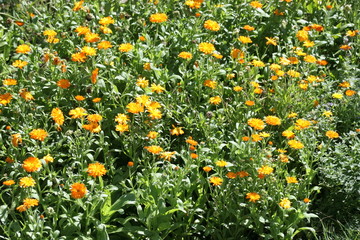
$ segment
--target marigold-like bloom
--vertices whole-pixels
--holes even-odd
[[[243,90],[243,87],[238,86],[234,86],[236,87],[233,87],[233,90],[237,92],[239,92]]]
[[[27,101],[34,100],[34,98],[32,94],[28,91],[25,89],[21,89],[20,92],[20,96]]]
[[[104,166],[104,165],[98,162],[94,163],[92,163],[88,165],[88,167],[87,171],[88,175],[93,177],[97,177],[105,175],[107,171]]]
[[[48,135],[47,131],[46,131],[43,129],[36,129],[32,130],[29,134],[30,136],[30,138],[41,141],[45,141],[44,140]]]
[[[158,154],[162,152],[163,150],[164,149],[159,146],[155,145],[150,145],[152,146],[145,146],[144,149],[145,149],[149,152],[154,154]]]
[[[97,133],[101,131],[101,125],[100,127],[99,123],[95,122],[91,122],[88,124],[81,125],[83,126],[81,127],[93,133]]]
[[[222,100],[220,96],[214,96],[216,97],[212,97],[209,99],[209,103],[211,104],[218,105],[222,102]]]
[[[308,198],[304,198],[303,202],[306,203],[308,203],[312,201]]]
[[[37,199],[31,198],[27,198],[23,200],[23,205],[24,205],[28,208],[35,206],[38,206],[39,201]]]
[[[316,31],[320,32],[324,30],[324,27],[320,25],[316,24],[313,24],[309,27],[312,27],[310,28]]]
[[[308,32],[303,30],[299,30],[296,35],[296,36],[300,42],[304,42],[304,41],[308,40]]]
[[[204,168],[203,166],[203,170],[206,172],[209,172],[213,169],[209,166],[205,166]]]
[[[25,205],[21,205],[17,207],[16,210],[20,212],[23,212],[27,210],[28,209]]]
[[[57,81],[56,85],[61,88],[65,89],[69,88],[71,84],[70,85],[70,81],[66,79],[62,79],[58,81]]]
[[[194,140],[193,140],[191,136],[189,136],[189,138],[185,140],[186,142],[187,143],[193,146],[197,146],[198,144],[198,142]]]
[[[75,119],[79,118],[83,118],[85,116],[89,114],[87,114],[85,109],[81,107],[79,107],[74,109],[73,109],[69,111],[69,116],[70,114],[71,118]]]
[[[84,1],[82,0],[77,2],[76,3],[75,1],[74,6],[72,10],[74,11],[78,11],[84,8],[83,5]]]
[[[277,46],[277,42],[275,38],[267,37],[264,38],[267,40],[266,45],[270,45]]]
[[[136,82],[136,85],[142,88],[144,88],[148,87],[149,83],[149,80],[146,79],[142,77],[139,77]]]
[[[295,135],[292,131],[288,130],[286,130],[282,132],[282,136],[286,137],[288,139],[292,139],[296,136]]]
[[[249,176],[249,173],[245,171],[240,171],[236,173],[238,177],[239,176],[241,178],[243,178]]]
[[[85,100],[85,97],[81,95],[77,95],[74,97],[77,101],[81,101]]]
[[[264,164],[261,168],[257,169],[257,172],[260,174],[268,175],[272,173],[273,172],[273,168],[269,166],[265,165]]]
[[[115,117],[115,121],[120,124],[121,123],[125,123],[130,120],[128,116],[125,114],[119,114]]]
[[[128,124],[124,123],[118,123],[120,124],[116,125],[116,129],[114,130],[121,132],[121,133],[129,131],[129,127]]]
[[[91,114],[87,116],[87,120],[90,122],[94,122],[98,123],[99,122],[103,119],[101,115],[97,114]]]
[[[62,124],[63,126],[64,121],[64,117],[63,113],[60,108],[53,108],[51,112],[51,116],[55,123],[61,126]]]
[[[250,63],[254,66],[257,67],[265,67],[265,66],[264,62],[263,62],[259,60],[254,60]]]
[[[47,155],[43,157],[43,160],[47,163],[53,162],[54,160],[54,158],[49,154],[47,154]]]
[[[138,40],[139,39],[141,41],[146,41],[146,38],[143,36],[139,36]]]
[[[20,60],[15,60],[12,64],[12,66],[17,67],[21,69],[27,65],[28,63],[28,62]]]
[[[154,83],[152,83],[150,89],[151,87],[152,92],[159,93],[161,93],[165,91],[165,88],[160,85],[158,85]]]
[[[85,196],[87,192],[87,188],[86,188],[85,184],[81,183],[75,183],[71,185],[70,189],[71,193],[71,197],[75,199],[79,199],[84,197]]]
[[[356,94],[356,91],[348,89],[348,90],[345,91],[345,95],[348,96],[352,96]]]
[[[235,48],[231,50],[230,54],[232,58],[236,59],[240,58],[244,58],[245,57],[245,53],[239,49]]]
[[[40,170],[41,166],[41,162],[38,158],[34,157],[28,157],[28,158],[24,160],[22,167],[23,167],[25,171],[30,172],[35,172],[39,170]]]
[[[107,49],[112,47],[112,46],[111,42],[107,41],[100,41],[102,42],[98,43],[97,48],[100,49]]]
[[[304,61],[307,62],[311,63],[315,63],[317,60],[314,56],[310,55],[306,55],[304,58]]]
[[[190,156],[192,159],[196,159],[200,156],[199,155],[195,153],[191,153]]]
[[[88,27],[80,26],[76,28],[75,31],[76,32],[78,33],[78,36],[85,35],[88,33],[92,32],[91,31]]]
[[[154,139],[158,136],[158,132],[152,131],[150,131],[147,135],[148,138],[150,139]]]
[[[1,184],[8,186],[14,185],[15,183],[15,181],[13,180],[9,180],[5,181]]]
[[[332,94],[332,97],[336,99],[340,99],[343,98],[343,94],[339,93],[336,93]]]
[[[34,179],[30,176],[31,177],[24,177],[20,179],[19,183],[20,187],[31,187],[35,186],[36,183]]]
[[[200,51],[206,54],[210,54],[214,52],[215,50],[215,48],[213,44],[205,42],[203,42],[199,44],[198,47],[199,51]]]
[[[295,128],[296,130],[300,130],[305,129],[310,127],[311,123],[310,121],[303,119],[298,119],[297,121],[296,119],[295,125],[296,127]]]
[[[100,41],[100,38],[98,34],[90,32],[86,33],[84,38],[86,42],[91,43],[97,42]]]
[[[214,163],[219,167],[224,167],[228,165],[228,162],[227,162],[223,160],[219,160]]]
[[[205,20],[204,27],[205,28],[212,31],[219,31],[220,29],[220,25],[215,21],[211,20],[207,20],[206,22]]]
[[[243,43],[245,44],[250,43],[252,43],[252,41],[250,37],[244,36],[239,36],[238,40]]]
[[[255,30],[255,28],[249,25],[245,25],[243,28],[244,30],[251,31]]]
[[[167,151],[166,152],[162,152],[160,155],[160,159],[161,158],[165,160],[168,161],[172,160],[170,159],[173,158],[176,153],[175,151],[171,152]]]
[[[223,183],[223,179],[222,179],[219,177],[213,176],[215,177],[211,177],[209,180],[210,183],[214,185],[212,186],[219,186]]]
[[[215,89],[217,85],[217,82],[212,80],[205,80],[203,84],[205,86],[210,88]]]
[[[260,119],[254,118],[252,118],[247,121],[248,125],[255,129],[256,130],[263,130],[265,127],[265,123]]]
[[[286,177],[287,184],[288,182],[289,184],[292,183],[298,183],[298,181],[296,177]]]
[[[288,73],[287,74],[291,77],[296,78],[300,77],[301,74],[299,74],[301,73],[294,70],[290,70],[286,72]]]
[[[173,125],[172,124],[173,129],[170,130],[170,134],[173,135],[179,136],[180,135],[184,134],[184,131],[181,129],[184,127],[176,127]]]
[[[126,107],[128,112],[135,114],[137,114],[143,112],[144,112],[144,107],[143,105],[136,102],[133,102],[129,103]]]
[[[304,148],[304,145],[299,141],[295,140],[292,140],[288,141],[288,144],[291,148],[296,149],[300,149]]]
[[[10,93],[6,93],[1,95],[0,96],[0,104],[4,105],[5,107],[9,102],[10,104],[11,98],[12,100],[12,95]]]
[[[164,13],[157,13],[155,14],[151,14],[149,20],[151,21],[149,22],[155,23],[159,23],[166,22],[168,20],[168,16]]]
[[[205,1],[203,0],[187,0],[185,1],[185,5],[187,5],[189,7],[193,9],[198,9],[202,6],[200,5]]]
[[[134,47],[132,44],[128,43],[123,43],[125,44],[120,44],[119,48],[117,49],[121,52],[127,52],[131,51]]]
[[[17,80],[13,79],[5,79],[2,81],[3,85],[7,86],[16,85],[17,85]]]
[[[329,130],[331,131],[327,131],[325,135],[329,138],[331,139],[338,138],[339,138],[339,134],[337,132],[333,131]]]
[[[185,59],[192,59],[193,55],[189,52],[182,52],[180,53],[179,53],[178,57]]]
[[[143,69],[148,71],[151,70],[151,63],[144,63],[143,65]]]
[[[75,53],[71,55],[71,60],[74,62],[85,62],[86,58],[87,58],[86,54],[82,52],[77,52],[79,53]]]
[[[87,56],[95,56],[96,54],[96,49],[88,46],[84,46],[81,50],[81,52],[85,54]]]
[[[262,8],[263,4],[259,3],[261,2],[255,1],[253,1],[249,4],[254,8]]]
[[[25,44],[23,44],[19,45],[16,49],[16,53],[20,53],[27,54],[31,51],[31,47],[29,45]]]
[[[259,194],[255,192],[251,192],[246,194],[246,199],[249,199],[250,202],[254,202],[254,203],[260,199],[261,198]]]
[[[108,16],[109,17],[104,17],[99,20],[99,24],[104,25],[102,26],[106,26],[110,24],[114,24],[115,22],[115,21],[112,17]]]
[[[352,49],[352,47],[348,45],[344,45],[340,46],[340,49],[344,50],[348,50]]]
[[[269,125],[274,125],[272,126],[281,125],[281,119],[275,116],[269,116],[265,117],[265,122]]]
[[[291,207],[291,203],[289,199],[288,198],[285,198],[281,199],[281,200],[279,204],[282,208],[287,209]]]
[[[11,140],[12,144],[14,147],[18,147],[18,145],[22,143],[22,140],[21,135],[22,134],[19,133],[11,135],[12,139]]]

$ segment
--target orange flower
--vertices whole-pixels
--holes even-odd
[[[26,90],[28,89],[21,89],[20,92],[20,96],[27,101],[34,100],[34,98],[32,94],[28,91]]]
[[[112,47],[112,46],[111,42],[107,41],[100,41],[102,42],[98,43],[97,48],[100,49],[107,49]]]
[[[222,102],[222,100],[220,96],[214,96],[216,97],[212,97],[209,99],[209,103],[211,104],[218,105]]]
[[[57,84],[58,87],[65,89],[69,88],[70,86],[71,85],[69,80],[65,79],[62,79],[58,81]]]
[[[41,141],[45,141],[44,140],[48,135],[48,133],[43,129],[35,129],[33,130],[29,133],[30,137],[30,138]]]
[[[159,23],[166,22],[168,20],[168,16],[164,13],[157,13],[155,14],[151,14],[149,20],[151,21],[149,22],[155,23]]]
[[[51,116],[55,123],[61,126],[62,124],[63,126],[64,121],[64,117],[63,113],[60,108],[54,108],[53,110],[52,108]]]
[[[13,180],[8,180],[6,181],[5,182],[4,180],[3,185],[10,186],[15,184],[15,181]]]
[[[136,102],[133,102],[129,103],[126,107],[128,112],[135,114],[137,114],[143,112],[144,112],[144,106],[141,104]]]
[[[163,152],[160,154],[160,158],[161,158],[167,161],[170,161],[172,157],[173,158],[175,156],[173,155],[177,153],[175,151],[171,152],[167,151],[168,152]]]
[[[87,188],[86,187],[83,183],[75,183],[73,184],[72,184],[70,189],[71,193],[71,197],[75,199],[79,199],[84,197],[85,196],[87,192]]]
[[[108,16],[109,17],[104,17],[99,20],[99,24],[104,25],[102,26],[106,26],[110,24],[114,24],[115,22],[115,21],[112,17]]]
[[[7,79],[3,80],[3,85],[7,86],[16,85],[17,85],[17,80],[13,79]]]
[[[90,124],[86,124],[82,125],[82,129],[83,128],[93,133],[97,133],[101,131],[101,129],[100,125],[96,122],[90,122]]]
[[[254,192],[251,192],[246,194],[246,199],[249,199],[250,202],[254,202],[254,203],[260,199],[261,198],[259,194]]]
[[[88,167],[87,171],[88,175],[93,177],[97,177],[105,175],[107,171],[104,166],[104,165],[98,162],[94,163],[92,163],[88,165]]]
[[[95,56],[96,54],[96,49],[92,47],[86,46],[85,46],[81,49],[81,53],[83,53],[87,56]]]
[[[286,177],[287,184],[288,183],[298,183],[298,179],[297,181],[296,177]]]
[[[11,135],[12,139],[11,140],[12,144],[14,147],[18,147],[19,144],[22,144],[22,140],[21,135],[22,134],[19,133]]]
[[[241,171],[236,173],[240,178],[243,178],[249,176],[249,173],[245,171]]]
[[[214,52],[215,50],[215,48],[213,44],[205,42],[203,42],[199,44],[198,47],[199,51],[200,51],[206,54],[210,54]]]
[[[281,125],[281,119],[275,116],[269,116],[265,117],[265,122],[269,125],[274,125],[272,126]]]
[[[306,203],[308,203],[312,201],[308,198],[304,198],[303,202]]]
[[[254,8],[262,8],[263,4],[259,3],[261,2],[255,1],[253,1],[249,4]]]
[[[184,127],[176,127],[173,125],[172,124],[173,129],[170,130],[170,134],[173,135],[179,136],[180,135],[184,134],[184,131],[181,129]]]
[[[212,168],[208,166],[204,166],[206,167],[203,167],[203,169],[205,172],[209,172],[213,169]]]
[[[266,45],[270,45],[277,46],[277,43],[275,38],[267,37],[264,38],[267,40]]]
[[[152,131],[150,131],[147,135],[147,137],[151,139],[155,139],[158,135],[158,132]]]
[[[296,130],[300,130],[305,129],[310,127],[311,123],[310,121],[302,119],[298,119],[297,121],[296,119],[295,128]]]
[[[86,58],[87,58],[85,53],[81,52],[77,53],[75,53],[71,55],[71,60],[75,62],[85,62]]]
[[[82,5],[83,5],[84,1],[82,0],[77,2],[76,3],[75,1],[74,6],[72,10],[74,11],[78,11],[84,8]]]
[[[210,88],[215,89],[217,85],[217,82],[212,80],[205,80],[203,84],[205,86]]]
[[[239,36],[238,40],[243,43],[245,44],[250,43],[252,43],[252,41],[250,37],[244,36]]]
[[[345,91],[345,95],[348,96],[352,96],[356,94],[356,91],[348,89],[348,90]]]
[[[215,21],[211,20],[207,20],[206,22],[205,20],[204,27],[205,28],[212,31],[219,31],[220,29],[220,25]]]
[[[191,153],[190,156],[192,159],[197,159],[199,155],[195,153]]]
[[[133,167],[134,166],[134,162],[130,161],[127,163],[128,168],[129,167]]]
[[[273,172],[273,168],[269,166],[265,165],[264,164],[261,168],[257,169],[257,172],[260,174],[268,175],[272,173]]]
[[[296,149],[300,149],[304,148],[304,145],[299,141],[295,140],[292,140],[288,141],[288,144],[291,148]]]
[[[182,52],[180,53],[179,53],[178,57],[185,59],[192,59],[193,55],[189,52]]]
[[[260,119],[254,118],[250,118],[252,119],[249,119],[247,123],[249,123],[247,124],[256,130],[263,130],[265,127],[265,123]]]
[[[85,34],[85,38],[84,38],[86,42],[91,43],[97,42],[100,41],[100,38],[98,34],[90,32],[89,32]]]
[[[94,122],[98,123],[99,122],[103,119],[101,115],[97,114],[91,114],[87,116],[87,120],[90,122]]]
[[[94,84],[96,84],[97,80],[98,73],[99,69],[97,68],[93,70],[91,76],[91,82]]]
[[[154,154],[158,154],[162,152],[163,150],[164,149],[159,146],[153,145],[151,146],[145,146],[144,149],[145,149],[149,152]]]
[[[34,172],[40,170],[41,166],[41,162],[38,158],[34,157],[30,157],[26,159],[25,159],[22,165],[25,171],[30,172]]]
[[[331,131],[327,131],[325,135],[329,138],[331,139],[338,138],[339,138],[339,134],[337,132],[333,131],[329,130]]]
[[[255,28],[251,26],[247,25],[246,25],[242,28],[248,31],[252,31],[256,29]]]
[[[288,130],[286,130],[282,132],[282,136],[286,137],[287,139],[291,139],[295,137],[295,135],[292,131]]]
[[[80,95],[76,95],[74,98],[78,101],[82,101],[85,100],[85,97]]]

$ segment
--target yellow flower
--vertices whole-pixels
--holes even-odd
[[[173,129],[170,130],[170,134],[173,135],[179,136],[180,135],[184,134],[184,131],[181,129],[184,127],[176,127],[173,125],[172,124]]]
[[[250,37],[244,36],[239,36],[238,40],[243,43],[245,44],[250,43],[252,43],[252,41]]]
[[[132,50],[134,48],[132,44],[128,43],[123,43],[125,44],[121,44],[118,49],[119,49],[120,52],[128,52]]]
[[[151,139],[155,139],[158,135],[158,132],[152,131],[150,131],[147,135],[147,137]]]
[[[11,135],[12,139],[11,140],[13,146],[18,147],[19,144],[22,144],[22,140],[21,135],[22,134],[19,133]]]
[[[172,160],[170,159],[173,158],[176,153],[175,151],[171,152],[167,151],[168,152],[163,152],[160,154],[160,158],[164,159],[164,160],[168,161]]]
[[[0,96],[0,104],[4,105],[5,107],[9,102],[10,104],[11,98],[12,100],[12,95],[10,93],[6,93],[1,95]]]
[[[264,164],[261,168],[257,169],[257,172],[260,174],[268,175],[272,173],[273,172],[273,168],[269,166],[265,165]]]
[[[253,60],[251,64],[256,67],[265,67],[265,65],[262,61],[258,60]]]
[[[118,123],[120,124],[116,125],[116,129],[115,130],[120,132],[122,133],[128,131],[129,131],[129,127],[128,124],[124,123]]]
[[[317,60],[314,56],[310,55],[306,55],[304,58],[304,61],[307,62],[311,63],[315,63]]]
[[[295,137],[295,135],[292,131],[288,130],[286,130],[282,132],[282,136],[286,137],[287,139],[291,139]]]
[[[34,100],[34,98],[32,94],[28,91],[25,89],[21,89],[20,92],[20,96],[27,101]]]
[[[296,36],[300,42],[304,42],[304,41],[308,40],[308,32],[303,30],[299,30],[296,35]]]
[[[343,98],[343,94],[339,93],[336,93],[332,94],[332,97],[336,99],[340,99]]]
[[[85,35],[88,33],[91,33],[91,31],[88,27],[80,26],[76,28],[75,31],[76,32],[78,33],[78,36]],[[55,33],[54,37],[56,35]]]
[[[322,115],[327,116],[325,117],[330,117],[334,114],[330,111],[324,111]]]
[[[88,46],[84,46],[81,50],[81,52],[85,54],[87,56],[95,56],[96,54],[96,49]]]
[[[255,192],[251,192],[246,194],[246,199],[249,199],[250,202],[254,202],[254,203],[260,199],[261,198],[259,194]]]
[[[233,90],[237,92],[239,92],[243,90],[243,87],[239,86],[235,86],[234,88],[233,86]]]
[[[287,209],[291,207],[291,203],[289,199],[288,198],[285,198],[281,199],[281,200],[279,204],[282,208]]]
[[[97,177],[105,175],[107,171],[104,166],[104,165],[98,162],[94,163],[92,163],[88,165],[88,167],[87,171],[88,175],[93,177]]]
[[[27,207],[28,208],[35,206],[38,206],[39,201],[37,199],[31,198],[27,198],[23,200],[23,205]]]
[[[227,162],[223,160],[218,160],[220,161],[216,161],[215,164],[220,167],[224,167],[228,165],[228,162]]]
[[[246,25],[242,28],[248,31],[252,31],[256,29],[255,28],[251,26],[247,25]]]
[[[288,183],[298,183],[298,181],[296,177],[286,177],[287,184]]]
[[[217,82],[212,80],[205,80],[203,84],[205,86],[210,88],[215,89],[217,85]]]
[[[75,62],[85,62],[86,58],[87,58],[85,53],[81,52],[77,53],[75,53],[71,55],[71,60]]]
[[[198,45],[198,49],[202,52],[206,54],[210,54],[214,52],[215,50],[215,48],[213,44],[205,42],[203,42]]]
[[[76,3],[75,1],[74,6],[72,10],[74,11],[78,11],[84,8],[82,5],[83,5],[84,1],[82,0],[77,2]]]
[[[327,131],[325,135],[329,138],[331,139],[338,138],[339,138],[339,134],[337,132],[333,131],[329,130],[331,131]]]
[[[295,128],[296,130],[300,130],[305,129],[310,127],[311,123],[310,121],[303,119],[298,119],[297,121],[296,119]]]
[[[17,85],[17,80],[13,79],[7,79],[3,80],[3,85],[7,86],[16,85]]]
[[[43,129],[35,129],[33,130],[29,133],[30,137],[30,138],[41,141],[45,141],[44,140],[48,135],[48,133]]]
[[[212,186],[219,186],[223,183],[223,179],[222,179],[219,177],[213,176],[215,177],[211,177],[209,180],[210,183],[214,185]]]
[[[149,83],[149,80],[146,79],[142,77],[139,77],[136,82],[136,85],[142,88],[144,88],[148,87]]]
[[[230,54],[232,58],[236,59],[240,58],[244,58],[245,57],[245,53],[239,49],[235,48],[231,50]]]
[[[86,42],[91,43],[97,42],[100,41],[100,38],[98,34],[90,32],[89,32],[85,34],[85,38],[84,38]]]
[[[128,112],[135,114],[137,114],[143,112],[144,112],[145,108],[144,110],[144,106],[136,102],[137,103],[132,102],[130,103],[126,106]]]
[[[205,20],[204,27],[205,28],[212,31],[219,31],[220,29],[220,25],[215,21],[211,20],[207,20],[206,22]]]
[[[20,60],[15,60],[12,64],[12,66],[17,67],[21,69],[27,65],[28,63],[28,62]]]
[[[155,14],[151,14],[149,20],[151,21],[149,22],[155,23],[159,23],[166,22],[168,20],[168,16],[164,13],[157,13]]]
[[[36,183],[34,179],[30,176],[31,177],[24,177],[20,179],[19,183],[20,187],[24,188],[25,187],[30,187],[35,186]]]
[[[30,46],[26,44],[23,44],[19,45],[16,49],[16,53],[19,53],[28,54],[31,50]]]
[[[277,44],[276,39],[274,38],[269,37],[265,37],[266,41],[267,39],[266,45],[272,45],[276,46]]]
[[[98,43],[97,48],[100,49],[107,49],[112,47],[112,46],[111,42],[107,41],[100,41],[102,42]]]
[[[72,119],[82,118],[87,115],[86,110],[84,108],[80,107],[73,109],[69,111],[69,115],[70,115]]]
[[[34,157],[28,157],[28,158],[24,160],[22,165],[23,169],[27,172],[35,172],[41,169],[41,165],[42,167],[41,162],[38,158]]]
[[[253,1],[249,4],[254,8],[262,8],[263,4],[259,3],[261,2],[255,1]]]
[[[54,158],[49,154],[47,154],[47,155],[43,157],[43,160],[47,163],[55,161],[54,160]]]

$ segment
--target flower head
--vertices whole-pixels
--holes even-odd
[[[131,51],[134,47],[132,44],[128,43],[123,43],[125,44],[120,44],[119,48],[118,48],[120,52],[127,52]]]
[[[87,115],[89,114],[87,114],[85,109],[81,107],[79,107],[74,109],[73,109],[69,111],[69,115],[70,115],[72,119],[82,118]]]
[[[338,138],[339,138],[339,134],[337,132],[333,131],[329,130],[331,131],[327,131],[325,135],[329,138],[331,139]]]
[[[207,20],[206,22],[205,20],[204,27],[205,28],[212,31],[219,31],[220,29],[220,25],[215,21],[211,20]]]
[[[104,166],[104,165],[98,162],[94,163],[92,163],[88,165],[88,167],[87,171],[88,175],[93,177],[97,177],[105,175],[107,171]]]
[[[268,175],[272,173],[273,172],[273,168],[269,166],[265,165],[264,164],[261,168],[257,169],[258,173],[261,174]]]
[[[250,118],[252,119],[249,119],[247,123],[248,123],[248,125],[256,130],[263,130],[265,127],[265,123],[260,119],[254,118]]]
[[[261,198],[259,194],[255,192],[251,192],[246,194],[246,199],[249,199],[250,202],[254,202],[254,203],[260,199]]]
[[[38,158],[34,157],[29,157],[23,161],[22,167],[23,167],[25,171],[29,172],[33,172],[37,171],[42,167],[41,162]]]
[[[29,134],[30,136],[30,138],[41,141],[45,141],[44,140],[48,135],[47,131],[46,131],[43,129],[36,129],[32,130]]]
[[[64,120],[64,116],[62,110],[59,108],[53,108],[51,112],[51,116],[55,123],[61,126],[62,124],[63,126]]]
[[[278,126],[276,125],[281,125],[281,119],[275,116],[268,116],[266,117],[265,118],[265,122],[269,125]]]
[[[75,199],[79,199],[84,197],[85,196],[87,192],[87,188],[86,188],[85,184],[81,183],[76,183],[72,184],[70,189],[71,193],[71,197]]]
[[[157,13],[155,14],[151,14],[149,20],[151,21],[149,22],[155,23],[159,23],[166,22],[168,20],[168,16],[164,13]]]
[[[206,54],[210,54],[214,52],[215,50],[215,48],[213,44],[205,42],[203,42],[198,45],[198,49],[202,52]]]
[[[31,50],[30,46],[26,44],[21,44],[23,45],[19,45],[16,49],[16,53],[19,53],[28,54]]]
[[[34,179],[30,176],[31,177],[24,177],[20,179],[19,183],[20,187],[30,187],[35,186],[36,183]]]
[[[223,183],[223,179],[219,177],[213,176],[215,177],[211,177],[209,180],[212,185],[213,183],[213,186],[218,186],[222,184]]]
[[[281,199],[279,204],[282,208],[287,209],[291,207],[291,203],[289,199],[288,198],[284,198],[282,199]]]

